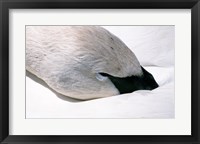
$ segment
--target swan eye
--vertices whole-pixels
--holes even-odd
[[[106,76],[101,75],[100,73],[96,73],[96,78],[100,81],[104,81],[108,79],[108,77]]]

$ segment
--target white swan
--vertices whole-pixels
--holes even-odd
[[[88,99],[112,96],[124,93],[129,93],[141,89],[147,89],[151,90],[159,86],[158,85],[151,74],[149,73],[141,66],[133,52],[118,38],[103,28],[98,26],[26,26],[26,70],[27,70],[43,80],[54,90],[63,95],[78,99]]]

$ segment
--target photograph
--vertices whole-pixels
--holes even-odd
[[[96,119],[175,119],[175,87],[174,83],[175,71],[175,25],[25,25],[25,38],[26,96],[26,110],[25,114],[26,119],[79,119],[83,118]]]
[[[0,0],[0,22],[0,45],[0,72],[1,76],[0,101],[0,143],[5,144],[24,143],[28,144],[41,143],[84,143],[105,144],[109,143],[124,144],[151,144],[155,143],[164,144],[195,144],[200,143],[200,100],[199,96],[200,34],[199,26],[200,20],[200,0],[159,0],[144,0],[140,1],[136,0],[125,1],[121,0],[93,1],[80,0],[76,1],[62,0]]]

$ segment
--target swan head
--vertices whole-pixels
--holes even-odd
[[[72,28],[70,33],[72,33],[75,35],[73,41],[73,52],[71,52],[66,61],[71,63],[64,66],[65,70],[65,76],[60,78],[62,82],[63,80],[66,85],[63,94],[80,99],[88,99],[95,98],[112,96],[120,94],[129,93],[138,90],[151,90],[159,87],[153,76],[142,67],[139,62],[134,53],[117,37],[108,31],[101,27],[87,26],[79,27]],[[70,83],[73,86],[69,86]],[[68,78],[65,77],[70,77],[70,79]]]
[[[119,94],[130,93],[137,90],[151,90],[157,88],[158,85],[153,76],[142,67],[134,53],[117,37],[102,27],[96,26],[50,26],[45,28],[41,27],[34,28],[34,32],[38,30],[41,33],[38,37],[38,33],[33,35],[31,30],[31,34],[30,40],[27,38],[27,52],[29,55],[34,54],[33,50],[37,48],[38,49],[38,42],[36,47],[32,48],[37,38],[41,38],[37,41],[42,41],[38,50],[36,52],[41,52],[40,55],[44,57],[39,62],[37,59],[33,61],[34,56],[27,56],[27,61],[30,61],[26,68],[34,72],[35,67],[38,67],[37,76],[41,78],[53,89],[59,93],[63,94],[63,95],[78,99],[89,99],[113,96]],[[28,47],[30,44],[31,48]]]

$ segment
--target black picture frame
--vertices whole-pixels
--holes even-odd
[[[5,144],[26,143],[92,143],[136,143],[140,143],[144,144],[149,143],[166,143],[174,144],[180,143],[187,144],[191,143],[196,144],[200,143],[200,108],[199,85],[200,79],[199,75],[200,69],[200,25],[200,4],[199,0],[100,0],[94,0],[96,1],[88,0],[0,0],[0,59],[0,117],[0,142]],[[21,135],[9,135],[9,9],[50,9],[48,8],[62,9],[66,8],[67,9],[81,8],[82,9],[99,9],[106,8],[114,9],[118,8],[123,9],[191,9],[192,21],[191,19],[192,29],[192,74],[191,78],[192,82],[192,115],[191,119],[192,123],[192,132],[191,136],[185,135],[164,135],[160,136],[150,135],[146,136],[142,135],[137,136],[133,135],[118,136],[114,135],[104,136],[95,135],[91,136],[86,135],[60,136],[51,136],[47,135],[43,136],[35,135],[29,135],[25,136]]]

